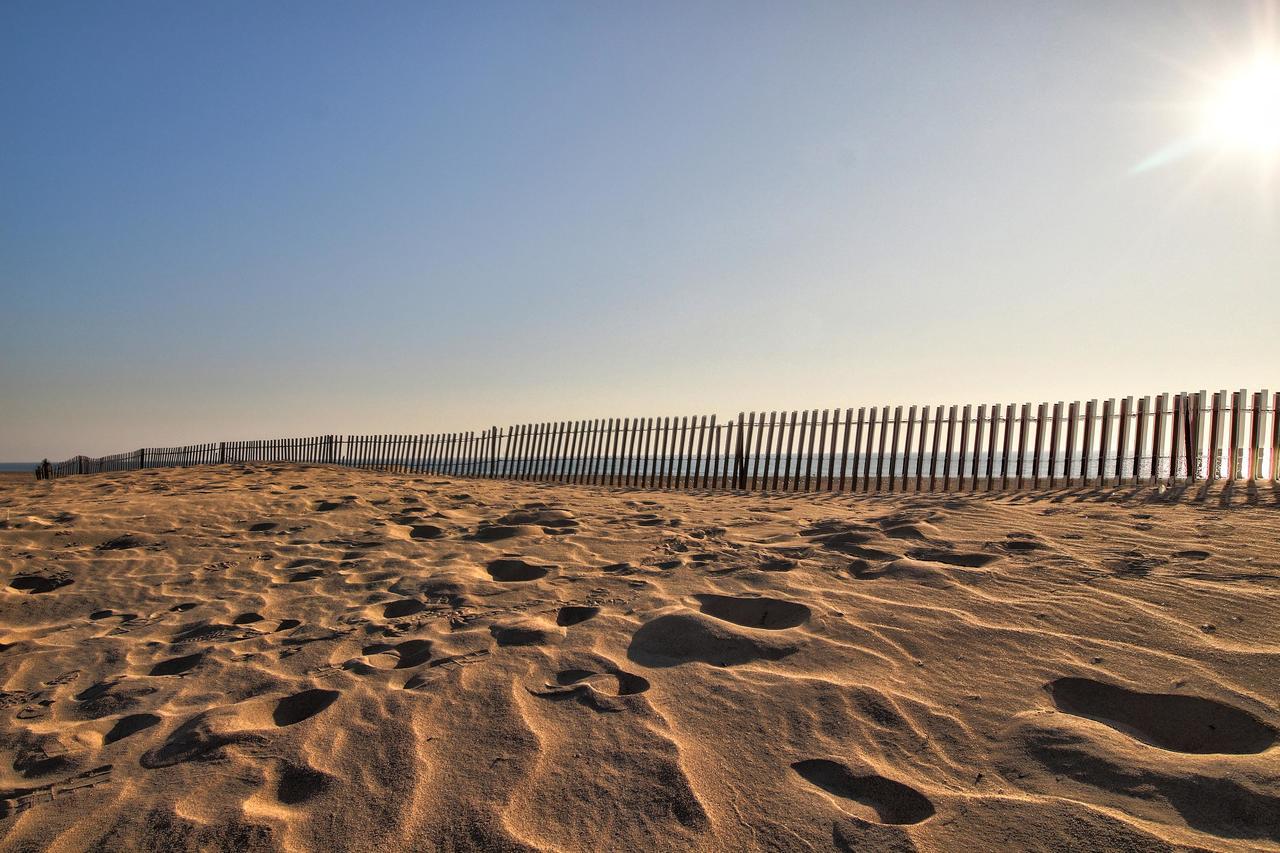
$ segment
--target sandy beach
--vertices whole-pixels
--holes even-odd
[[[102,474],[41,483],[9,477],[0,487],[0,841],[5,850],[1127,850],[1280,848],[1280,519],[1272,491],[1169,500],[1150,491],[1036,495],[775,496],[673,493],[416,477],[317,467],[262,465]]]

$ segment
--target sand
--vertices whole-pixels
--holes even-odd
[[[1191,501],[1143,491],[1037,496],[759,496],[679,494],[418,477],[315,467],[267,465],[133,472],[0,486],[0,846],[7,850],[1127,850],[1280,848],[1280,516],[1271,490]]]

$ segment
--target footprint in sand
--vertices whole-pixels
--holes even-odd
[[[464,667],[481,662],[489,656],[490,652],[486,648],[474,651],[459,654],[430,661],[426,670],[414,674],[405,682],[404,689],[413,690],[422,688],[452,672],[459,670]]]
[[[601,608],[597,606],[566,605],[561,607],[557,613],[556,622],[558,626],[565,627],[576,625],[589,620],[599,614]]]
[[[322,712],[335,702],[341,694],[335,690],[313,688],[281,699],[272,714],[273,722],[279,727],[290,726],[304,721]]]
[[[534,565],[520,559],[504,558],[491,561],[486,567],[489,574],[494,580],[505,583],[514,582],[523,582],[537,580],[547,575],[552,567]]]
[[[419,613],[426,609],[426,605],[415,599],[410,599],[406,598],[390,602],[384,605],[382,616],[386,618],[392,619],[405,617]]]
[[[333,783],[333,777],[309,766],[285,762],[282,768],[276,787],[276,797],[283,805],[299,805],[326,791]]]
[[[971,568],[982,568],[1000,559],[997,555],[978,552],[957,552],[934,548],[919,548],[908,550],[907,556],[917,560],[939,563],[958,567]]]
[[[933,816],[936,809],[927,797],[912,787],[876,774],[856,774],[842,763],[824,759],[811,759],[792,763],[792,768],[809,783],[848,802],[856,816],[862,819],[882,824],[901,825],[917,824]]]
[[[798,651],[804,643],[803,638],[793,638],[778,630],[764,630],[747,633],[730,629],[726,623],[735,624],[730,620],[722,620],[703,613],[677,612],[658,617],[642,625],[634,634],[627,650],[628,659],[649,667],[666,667],[698,662],[719,666],[733,666],[760,660],[780,660]],[[751,614],[757,619],[761,614]]]
[[[549,681],[540,688],[528,688],[532,695],[552,701],[574,700],[598,712],[617,712],[625,710],[629,706],[621,697],[636,696],[649,690],[650,684],[647,679],[614,667],[609,667],[599,672],[586,669],[565,669],[556,674],[553,681]]]
[[[524,536],[537,536],[543,533],[542,528],[531,525],[504,525],[485,522],[473,533],[465,538],[480,542],[489,542]]]
[[[66,574],[52,574],[50,575],[18,575],[9,584],[10,588],[26,594],[41,594],[48,593],[65,586],[70,585],[74,581]]]
[[[811,616],[810,608],[801,604],[780,599],[761,597],[737,597],[712,594],[701,594],[694,596],[700,603],[702,612],[716,618],[746,627],[779,630],[795,627],[807,623]]]
[[[104,735],[104,745],[108,745],[131,736],[146,729],[156,725],[162,720],[159,716],[147,713],[129,715],[119,719],[112,728]]]
[[[1262,752],[1277,742],[1277,730],[1245,711],[1210,699],[1188,695],[1143,693],[1089,679],[1068,677],[1054,680],[1044,686],[1059,711],[1099,722],[1147,744],[1171,751],[1196,754],[1252,754]]]
[[[432,642],[424,639],[413,639],[396,645],[384,644],[376,644],[364,647],[362,653],[371,665],[380,669],[403,669],[415,667],[427,662],[432,654]]]
[[[416,540],[432,540],[441,538],[444,534],[444,529],[435,525],[419,524],[410,525],[409,537]]]
[[[59,782],[39,787],[0,791],[0,820],[23,812],[35,806],[61,799],[75,792],[95,787],[111,781],[113,765],[102,765]]]
[[[154,676],[163,676],[180,675],[189,671],[197,666],[204,659],[204,653],[198,652],[193,654],[166,660],[153,666],[147,675]]]

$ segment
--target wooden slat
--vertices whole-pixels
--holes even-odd
[[[681,416],[678,433],[678,443],[673,440],[673,477],[672,484],[674,488],[681,488],[685,474],[685,459],[686,443],[689,439],[689,416]]]
[[[951,405],[948,409],[948,416],[942,484],[943,491],[949,491],[951,478],[953,470],[953,453],[957,414],[957,405]]]
[[[1088,486],[1091,482],[1091,477],[1089,469],[1091,458],[1095,428],[1094,418],[1097,406],[1097,400],[1091,400],[1085,403],[1084,419],[1082,423],[1081,466],[1081,484]]]
[[[731,419],[725,423],[722,470],[721,487],[727,489],[732,487],[730,478],[731,464],[734,453],[734,421]]]
[[[864,492],[871,490],[871,473],[874,460],[875,437],[878,414],[878,407],[871,407],[868,416],[865,449],[865,458],[863,464],[863,472],[862,479]]]
[[[1250,478],[1256,480],[1260,478],[1263,464],[1263,441],[1267,392],[1265,389],[1254,394],[1251,421],[1249,466]]]
[[[805,493],[812,490],[812,473],[814,465],[814,459],[815,445],[820,446],[816,440],[818,429],[818,410],[814,409],[811,413],[808,440],[808,448],[806,453],[804,487]]]
[[[1222,450],[1222,420],[1224,404],[1225,392],[1221,391],[1213,393],[1209,439],[1209,458],[1206,480],[1210,483],[1214,482],[1221,476]]]
[[[980,404],[976,412],[973,451],[973,457],[971,465],[971,491],[978,491],[980,478],[980,465],[986,416],[986,404]]]
[[[790,484],[792,457],[794,447],[795,431],[799,412],[792,410],[790,420],[790,425],[787,431],[787,437],[785,459],[782,455],[782,444],[780,439],[778,463],[775,469],[774,482],[774,489],[778,490],[778,473],[782,471],[782,490],[787,491]]]
[[[1117,432],[1116,459],[1114,469],[1114,478],[1117,485],[1123,483],[1124,461],[1128,454],[1127,440],[1128,436],[1128,421],[1132,405],[1132,397],[1126,397],[1121,400]]]
[[[753,492],[758,489],[762,458],[762,449],[767,456],[768,448],[764,446],[765,428],[763,411],[760,411],[760,422],[755,432],[755,444],[753,457],[751,461],[751,473],[750,488]],[[752,413],[753,420],[756,413]]]
[[[898,405],[894,407],[893,427],[889,451],[889,490],[893,492],[896,488],[897,474],[897,463],[900,432],[902,417],[902,406]]]
[[[1271,417],[1272,433],[1268,475],[1267,479],[1274,482],[1277,478],[1277,473],[1280,468],[1280,391],[1276,391],[1273,396]]]
[[[1033,488],[1040,488],[1043,451],[1043,446],[1045,442],[1045,422],[1048,403],[1043,402],[1038,404],[1033,448],[1032,471]]]
[[[803,472],[805,452],[805,441],[809,426],[809,410],[801,410],[800,415],[799,430],[795,450],[794,470],[793,475],[788,485],[788,490],[794,492],[799,491]]]
[[[1004,411],[1003,420],[1003,427],[1001,447],[1001,489],[1007,489],[1010,471],[1010,460],[1012,437],[1014,433],[1014,426],[1015,404],[1007,404]]]
[[[702,469],[702,489],[708,489],[714,487],[714,469],[718,446],[718,429],[716,421],[716,414],[711,414],[708,420],[706,449]]]
[[[660,452],[658,431],[661,423],[661,418],[648,418],[645,435],[644,476],[642,485],[648,488],[656,486],[656,474],[657,460]]]
[[[879,443],[877,449],[876,472],[876,492],[883,489],[883,479],[884,461],[887,439],[889,431],[888,425],[889,407],[884,405],[881,409],[881,421],[879,429]]]
[[[745,457],[747,445],[747,429],[744,412],[740,412],[738,416],[734,439],[733,452],[733,489],[738,490],[744,490],[746,485],[745,478]]]
[[[669,417],[663,417],[660,431],[662,444],[661,454],[658,461],[658,484],[660,488],[668,488],[670,484],[671,463],[673,453],[672,448],[674,444],[674,429],[673,420],[679,420]]]
[[[920,493],[923,489],[923,480],[925,468],[925,455],[927,443],[928,425],[931,410],[929,405],[923,405],[920,411],[920,430],[918,438],[918,445],[916,451],[915,491]]]
[[[1132,457],[1132,474],[1135,485],[1141,481],[1141,462],[1144,455],[1147,433],[1147,421],[1150,411],[1150,397],[1144,396],[1137,401],[1137,412],[1135,418],[1134,445]]]
[[[935,407],[935,414],[930,451],[929,480],[929,492],[935,491],[936,484],[937,466],[940,457],[940,453],[944,408],[941,404]]]
[[[1166,432],[1164,426],[1169,394],[1161,393],[1155,397],[1155,407],[1152,425],[1152,435],[1150,461],[1150,481],[1153,485],[1158,482],[1159,478],[1161,458],[1163,454],[1164,440]]]
[[[845,409],[845,416],[843,428],[843,433],[838,491],[844,493],[846,486],[846,469],[848,458],[850,438],[853,422],[853,409],[850,407]]]
[[[1202,390],[1192,395],[1189,409],[1188,426],[1190,430],[1190,441],[1187,453],[1189,459],[1193,459],[1196,479],[1203,478],[1212,463],[1211,431],[1207,432],[1206,419],[1211,419],[1212,400],[1207,391]]]
[[[619,419],[615,418],[609,418],[601,437],[595,475],[595,481],[597,485],[606,485],[611,468],[611,454],[616,441],[616,435]]]
[[[1186,396],[1183,392],[1174,395],[1171,421],[1170,466],[1169,478],[1171,482],[1178,479],[1179,463],[1185,456],[1185,448],[1190,444],[1182,439],[1186,429],[1185,423],[1187,419],[1186,404],[1187,406]]]
[[[686,488],[698,489],[700,485],[700,478],[702,471],[702,463],[706,441],[707,415],[694,416],[693,420],[696,424],[696,447],[693,439],[690,443],[690,472],[686,479]]]
[[[1025,463],[1029,425],[1029,417],[1030,403],[1022,403],[1020,412],[1017,457],[1015,465],[1015,470],[1017,485],[1017,489],[1021,490],[1024,486],[1025,476]]]
[[[1231,481],[1236,480],[1239,467],[1237,456],[1240,448],[1240,414],[1244,406],[1244,391],[1239,391],[1232,395],[1229,422],[1228,452],[1226,463],[1226,480]]]
[[[908,491],[911,483],[910,470],[910,464],[913,454],[912,450],[915,431],[915,424],[917,412],[917,405],[911,405],[908,409],[906,420],[906,429],[902,449],[903,462],[902,467],[901,491]]]
[[[965,485],[965,475],[968,468],[966,461],[968,452],[969,434],[969,425],[971,418],[971,405],[967,404],[962,408],[960,423],[960,442],[956,473],[957,477],[956,489],[963,492]]]
[[[773,453],[777,421],[777,411],[770,412],[767,434],[764,442],[763,457],[758,456],[757,460],[756,471],[760,476],[758,487],[765,490],[770,489],[770,460]],[[753,490],[757,488],[755,474],[753,474]],[[761,433],[765,433],[762,428]]]
[[[834,491],[835,483],[835,468],[837,452],[837,442],[839,427],[839,407],[831,408],[830,441],[828,459],[828,468],[826,482],[826,491]]]

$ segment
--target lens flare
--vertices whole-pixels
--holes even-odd
[[[1221,145],[1270,152],[1280,149],[1280,58],[1268,57],[1256,60],[1247,67],[1224,80],[1206,106],[1206,132]]]

